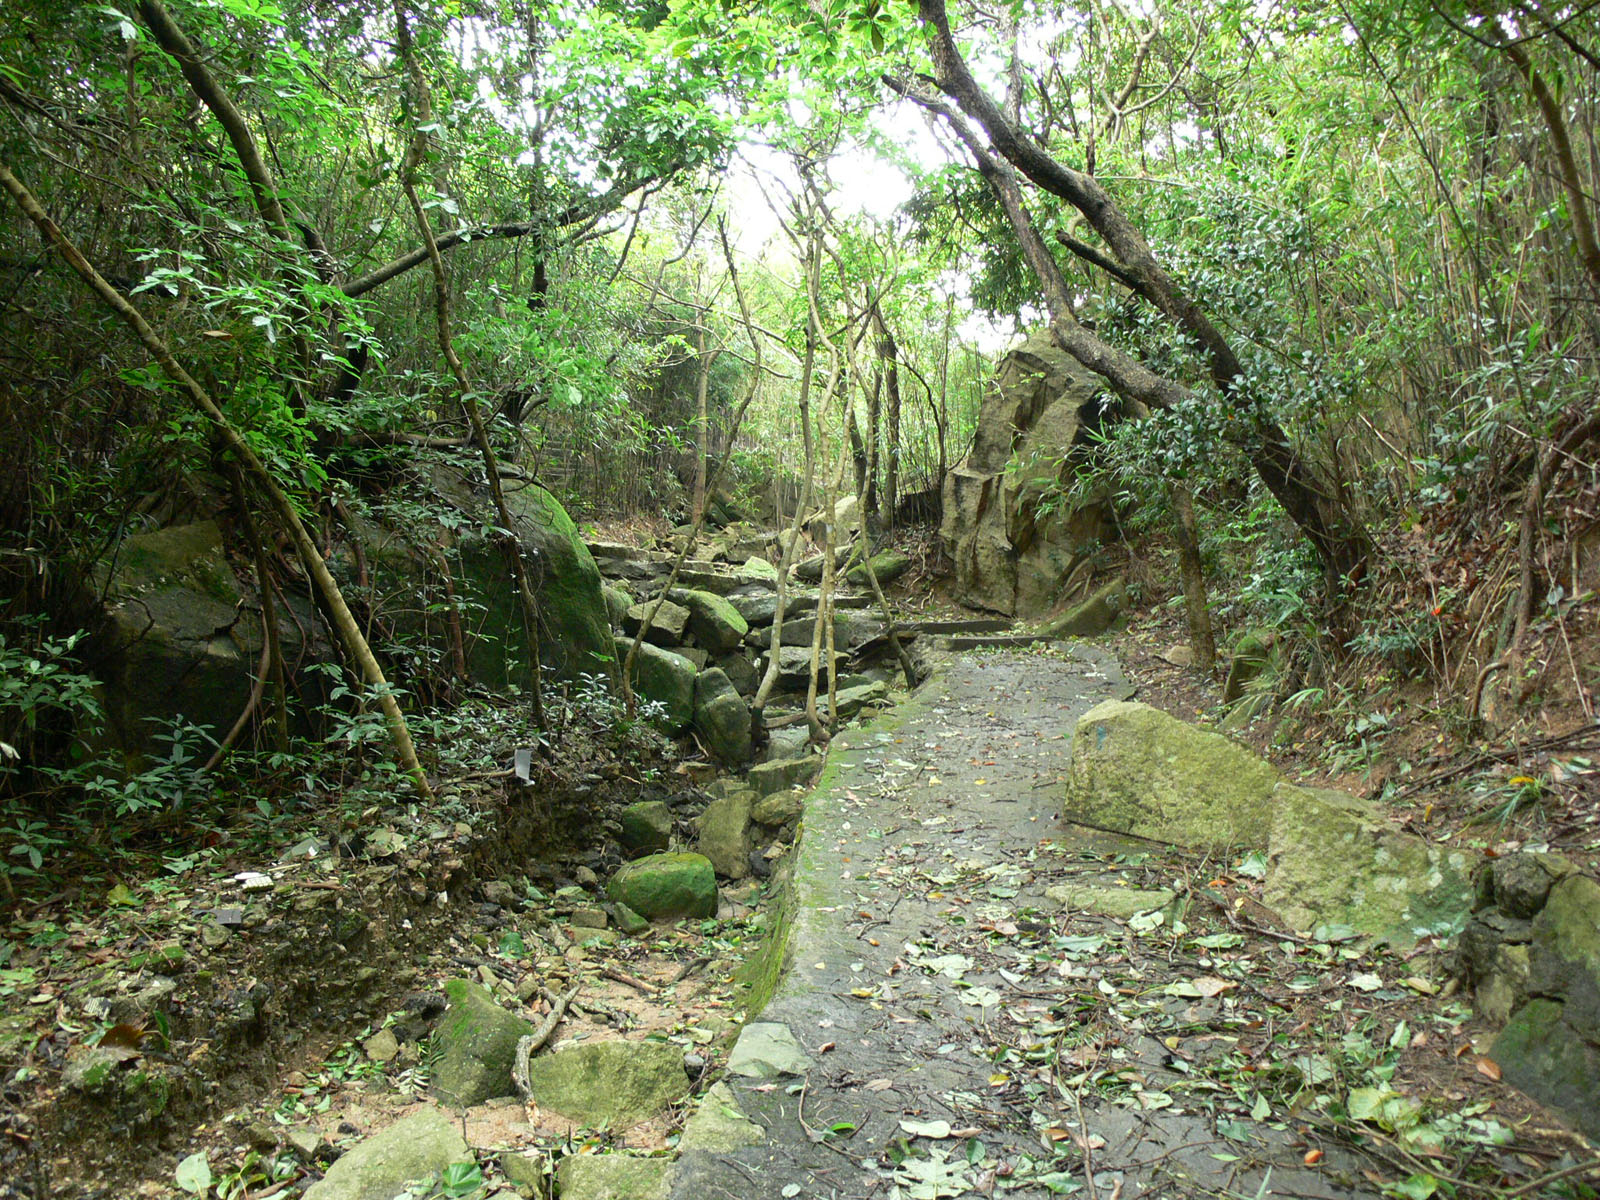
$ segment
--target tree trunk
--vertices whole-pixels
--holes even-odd
[[[294,544],[305,569],[328,608],[333,623],[368,687],[376,693],[400,763],[420,796],[430,801],[433,794],[418,760],[403,713],[396,698],[320,552],[301,521],[296,506],[246,440],[231,424],[208,392],[179,364],[169,349],[133,305],[116,292],[73,245],[6,166],[0,162],[0,183],[66,262],[133,331],[169,377],[207,419],[244,470],[266,496],[280,524]]]
[[[876,307],[873,315],[879,336],[877,350],[883,366],[886,431],[883,439],[884,479],[883,493],[886,529],[894,529],[899,501],[901,400],[898,365],[898,345]]]
[[[1213,628],[1209,610],[1207,591],[1202,565],[1192,495],[1186,484],[1174,483],[1169,490],[1175,518],[1175,531],[1191,645],[1197,670],[1208,675],[1214,667],[1216,654]]]

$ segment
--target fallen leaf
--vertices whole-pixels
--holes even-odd
[[[1202,998],[1212,998],[1226,991],[1236,989],[1239,983],[1212,976],[1202,976],[1193,980],[1193,986]]]
[[[1374,973],[1358,973],[1351,976],[1348,982],[1351,987],[1361,991],[1370,993],[1378,990],[1384,985],[1381,977]]]
[[[935,1140],[946,1139],[952,1136],[952,1128],[947,1120],[919,1121],[902,1119],[899,1123],[900,1128],[909,1135],[915,1137],[923,1137]]]
[[[893,1081],[887,1078],[879,1078],[870,1081],[865,1084],[865,1089],[872,1092],[878,1092],[891,1089],[894,1085]]]
[[[1478,1073],[1493,1081],[1499,1082],[1502,1078],[1502,1069],[1495,1061],[1487,1057],[1479,1057],[1475,1065]]]
[[[1314,1149],[1307,1152],[1303,1157],[1303,1161],[1306,1166],[1313,1166],[1321,1162],[1325,1156],[1321,1149]]]

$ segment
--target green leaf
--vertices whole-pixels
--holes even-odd
[[[185,1158],[178,1164],[175,1174],[175,1182],[184,1191],[197,1196],[205,1196],[210,1190],[213,1180],[206,1151],[199,1151]]]

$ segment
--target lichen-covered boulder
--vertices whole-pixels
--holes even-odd
[[[712,864],[718,875],[731,880],[743,879],[750,874],[749,854],[751,849],[750,826],[754,793],[747,788],[740,788],[712,801],[697,819],[698,849]]]
[[[691,1083],[684,1069],[682,1048],[666,1042],[613,1040],[581,1043],[530,1059],[528,1073],[529,1099],[540,1107],[559,1114],[579,1124],[595,1128],[603,1126],[619,1131],[656,1116],[689,1092]]]
[[[675,589],[671,592],[671,599],[688,610],[688,629],[696,644],[714,655],[727,653],[739,647],[749,630],[749,624],[734,605],[720,595],[701,589]]]
[[[1220,734],[1198,729],[1144,704],[1108,700],[1082,715],[1075,729],[1063,814],[1069,820],[1076,819],[1097,828],[1213,851],[1235,847],[1266,848],[1271,824],[1270,798],[1281,777],[1273,766]]]
[[[610,622],[614,628],[622,628],[627,612],[637,602],[627,591],[606,582],[602,588],[602,592]]]
[[[823,763],[821,756],[808,756],[786,759],[774,759],[751,768],[747,775],[747,786],[760,797],[787,790],[797,785],[810,782],[820,773]]]
[[[695,711],[695,688],[697,669],[686,657],[647,643],[640,644],[632,683],[638,695],[661,704],[665,710],[661,725],[670,736],[677,736],[687,731],[693,722]],[[625,662],[632,644],[631,639],[619,638],[615,641],[616,661],[620,664]]]
[[[626,864],[615,873],[607,885],[607,895],[613,902],[625,905],[647,919],[668,919],[715,916],[717,904],[717,890],[713,865],[704,855],[693,853],[657,853]]]
[[[244,596],[226,560],[220,527],[213,521],[203,521],[129,536],[117,547],[112,568],[96,581],[96,600],[104,598],[104,617],[82,650],[104,685],[102,696],[107,734],[119,748],[136,753],[149,748],[155,720],[169,720],[182,716],[219,736],[247,702],[260,646],[261,620],[253,614],[240,619]],[[287,654],[298,654],[302,643],[298,625],[279,608],[280,634]],[[306,612],[299,618],[313,629],[315,620]]]
[[[750,760],[753,750],[750,709],[724,671],[714,668],[702,672],[695,681],[694,727],[713,757],[727,766],[738,766]]]
[[[435,1058],[432,1073],[433,1092],[442,1102],[457,1107],[471,1107],[493,1098],[515,1094],[511,1076],[518,1040],[534,1032],[531,1024],[500,1007],[483,987],[466,980],[452,980],[443,987],[450,1003],[434,1035]]]
[[[330,1167],[325,1177],[307,1189],[304,1200],[392,1200],[408,1181],[430,1180],[452,1163],[470,1163],[475,1160],[455,1121],[437,1109],[428,1108],[405,1117],[347,1151]]]
[[[1264,899],[1294,931],[1309,932],[1320,926],[1346,925],[1360,934],[1408,947],[1427,934],[1449,935],[1462,929],[1471,908],[1473,859],[1466,852],[1430,845],[1419,838],[1397,832],[1381,820],[1374,805],[1340,792],[1306,789],[1280,783],[1273,793],[1268,866]]]

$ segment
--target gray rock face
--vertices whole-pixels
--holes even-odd
[[[1371,804],[1340,792],[1299,788],[1281,783],[1273,793],[1268,869],[1264,899],[1296,931],[1309,932],[1321,925],[1347,925],[1360,933],[1408,947],[1426,933],[1452,934],[1464,925],[1472,902],[1472,859],[1463,852],[1435,846],[1389,828]]]
[[[691,725],[694,717],[695,682],[697,670],[692,662],[680,655],[646,643],[640,644],[633,685],[644,698],[661,703],[666,710],[662,726],[670,736],[682,735]],[[618,638],[615,643],[618,664],[625,662],[631,643],[630,639]]]
[[[698,845],[700,853],[709,859],[718,875],[731,880],[743,879],[750,874],[749,856],[751,848],[749,829],[754,792],[747,789],[740,789],[715,800],[705,809],[697,820],[699,832]]]
[[[1040,617],[1054,607],[1068,579],[1102,535],[1107,518],[1103,504],[1057,511],[1043,504],[1073,468],[1072,450],[1086,441],[1089,429],[1096,425],[1103,383],[1056,346],[1047,329],[1041,331],[1004,357],[983,402],[971,452],[945,481],[941,535],[955,565],[957,599],[971,606],[1020,617]]]
[[[1068,819],[1077,818],[1103,829],[1162,840],[1197,849],[1222,850],[1233,846],[1266,849],[1271,822],[1270,798],[1281,777],[1275,768],[1222,735],[1192,727],[1146,705],[1110,700],[1089,711],[1078,722],[1073,742],[1064,813]]]
[[[661,601],[645,637],[648,642],[658,645],[672,647],[682,644],[691,615],[689,609],[670,600]],[[650,600],[631,606],[625,614],[623,623],[624,631],[631,636],[637,634],[657,602]]]
[[[662,801],[642,801],[627,806],[620,815],[620,843],[629,851],[649,853],[666,850],[669,844],[673,826],[673,819],[669,807]]]
[[[718,668],[702,672],[695,682],[694,726],[711,754],[725,765],[738,766],[748,761],[753,753],[750,711],[745,701],[724,672]]]
[[[629,593],[608,583],[602,585],[602,592],[605,602],[609,619],[613,627],[620,629],[623,625],[627,612],[636,602]]]
[[[456,1107],[470,1107],[490,1099],[514,1094],[512,1071],[518,1040],[534,1031],[530,1023],[499,1007],[483,987],[465,980],[453,980],[444,986],[450,1004],[434,1036],[435,1059],[432,1077],[434,1094],[444,1103]]]
[[[347,1151],[330,1168],[324,1178],[307,1189],[304,1200],[392,1200],[409,1180],[427,1180],[452,1163],[473,1161],[473,1157],[455,1122],[437,1109],[427,1108],[399,1121]]]
[[[642,1041],[582,1042],[529,1061],[529,1098],[538,1105],[589,1127],[606,1126],[620,1131],[657,1115],[689,1092],[690,1082],[683,1068],[683,1050],[669,1043]]]
[[[889,690],[886,684],[879,682],[868,682],[838,689],[836,698],[839,720],[849,720],[860,714],[865,708],[889,704]],[[820,696],[819,703],[827,707]]]
[[[625,905],[647,919],[675,919],[681,917],[711,917],[716,913],[717,895],[714,869],[710,860],[700,854],[680,853],[659,853],[637,860],[620,868],[607,885],[607,895],[615,903]]]

